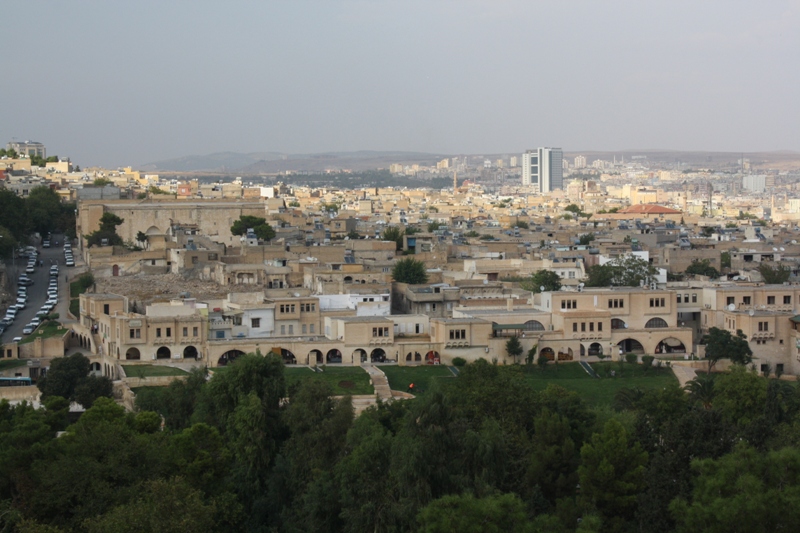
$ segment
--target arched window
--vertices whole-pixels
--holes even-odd
[[[620,319],[614,318],[612,319],[611,320],[611,329],[624,329],[627,327],[624,321]]]
[[[667,322],[661,318],[656,317],[651,319],[645,324],[645,328],[664,328],[668,327]]]
[[[538,321],[534,320],[530,320],[524,323],[524,331],[544,331],[545,329],[542,323]]]

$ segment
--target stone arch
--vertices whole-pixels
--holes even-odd
[[[440,361],[440,356],[438,352],[433,350],[431,350],[426,354],[425,359],[426,364],[438,364]]]
[[[544,331],[545,329],[544,325],[540,322],[536,320],[529,320],[524,323],[523,331]]]
[[[222,354],[218,360],[218,366],[225,366],[233,361],[240,356],[246,354],[242,350],[230,350]]]
[[[619,342],[618,345],[622,351],[623,354],[627,353],[644,354],[644,348],[642,344],[637,339],[628,338]]]
[[[415,352],[414,357],[414,361],[416,362],[420,362],[422,361],[422,357],[420,353],[419,352]]]
[[[354,363],[358,362],[359,363],[363,363],[367,361],[367,353],[365,350],[361,349],[357,349],[353,352],[352,357],[352,359]]]
[[[594,356],[603,355],[603,348],[601,344],[596,342],[589,345],[588,350],[587,352],[589,356]]]
[[[139,349],[134,347],[130,347],[126,352],[126,360],[140,360],[141,356]]]
[[[668,327],[667,322],[663,319],[659,317],[653,317],[645,324],[645,328],[664,328]]]
[[[198,359],[199,352],[198,351],[195,347],[190,345],[186,347],[183,351],[183,358],[186,359]]]
[[[686,353],[686,348],[683,342],[676,338],[672,337],[668,337],[660,341],[656,346],[655,353],[658,354],[681,353],[684,354]]]
[[[386,358],[386,352],[381,348],[377,348],[371,351],[370,358],[371,363],[380,363],[385,362]]]
[[[323,356],[322,351],[314,349],[309,352],[308,357],[307,364],[323,364]]]
[[[574,358],[572,349],[567,347],[559,348],[558,355],[558,361],[572,361]]]
[[[284,364],[287,365],[293,365],[297,363],[295,355],[290,351],[281,347],[280,351],[280,355]]]
[[[119,266],[116,264],[112,266],[112,276],[116,277],[119,276]]]
[[[549,360],[551,361],[555,359],[555,353],[553,349],[549,347],[543,347],[540,351],[540,356],[544,356]]]
[[[611,328],[612,330],[617,329],[625,329],[627,328],[627,324],[622,320],[617,318],[612,318],[611,321]]]
[[[169,348],[165,346],[162,346],[157,350],[156,355],[156,359],[170,359],[171,357],[171,352]]]
[[[336,349],[332,349],[327,352],[326,357],[326,363],[342,363],[342,355],[340,350]]]
[[[353,279],[352,276],[345,276],[343,280],[345,284],[349,284],[353,283]]]
[[[162,232],[159,228],[155,226],[152,226],[146,230],[145,234],[149,236],[150,235],[161,235],[165,232]]]

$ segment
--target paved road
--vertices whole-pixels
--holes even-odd
[[[69,296],[69,288],[64,275],[71,275],[72,268],[67,268],[65,264],[63,246],[64,239],[62,235],[52,235],[51,243],[58,241],[60,245],[49,248],[42,248],[39,242],[36,246],[39,251],[38,259],[44,261],[44,267],[37,266],[33,274],[27,274],[34,281],[33,285],[28,286],[28,301],[25,309],[18,313],[13,323],[3,334],[3,340],[9,342],[15,337],[24,337],[22,330],[35,316],[47,299],[47,291],[49,283],[49,274],[50,266],[56,262],[59,266],[59,303],[54,312],[59,311],[62,302],[67,301]],[[24,273],[27,266],[28,258],[16,258],[15,262],[8,265],[9,278],[11,279],[15,299],[18,288],[16,284],[20,274]],[[0,318],[6,314],[4,309]]]

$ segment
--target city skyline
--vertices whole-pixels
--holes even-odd
[[[600,5],[508,2],[433,3],[378,3],[349,1],[218,5],[204,2],[191,11],[172,3],[46,5],[49,14],[34,26],[18,24],[37,2],[10,4],[0,24],[0,43],[8,51],[25,49],[31,60],[17,62],[4,99],[0,138],[36,139],[73,160],[107,166],[138,165],[167,158],[224,151],[306,153],[367,150],[395,150],[437,153],[522,153],[531,146],[561,146],[572,151],[641,149],[731,151],[800,150],[796,123],[800,115],[792,93],[800,75],[791,68],[800,35],[800,10],[795,2],[775,2],[769,9],[744,3],[647,4],[623,1]]]

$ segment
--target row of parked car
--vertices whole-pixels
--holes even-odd
[[[27,307],[28,299],[28,287],[33,284],[33,280],[28,277],[27,273],[32,273],[36,265],[41,263],[38,262],[38,254],[35,249],[30,249],[25,251],[29,258],[28,268],[26,269],[26,274],[21,275],[18,280],[18,290],[16,303],[8,308],[6,315],[0,322],[0,336],[14,321],[18,313]],[[35,318],[23,328],[23,335],[29,335],[34,332],[41,323],[42,319],[50,313],[56,307],[58,300],[58,281],[59,269],[57,265],[52,265],[50,269],[50,283],[48,289],[48,299],[38,312]],[[15,337],[12,342],[17,342],[21,340],[21,337]]]

